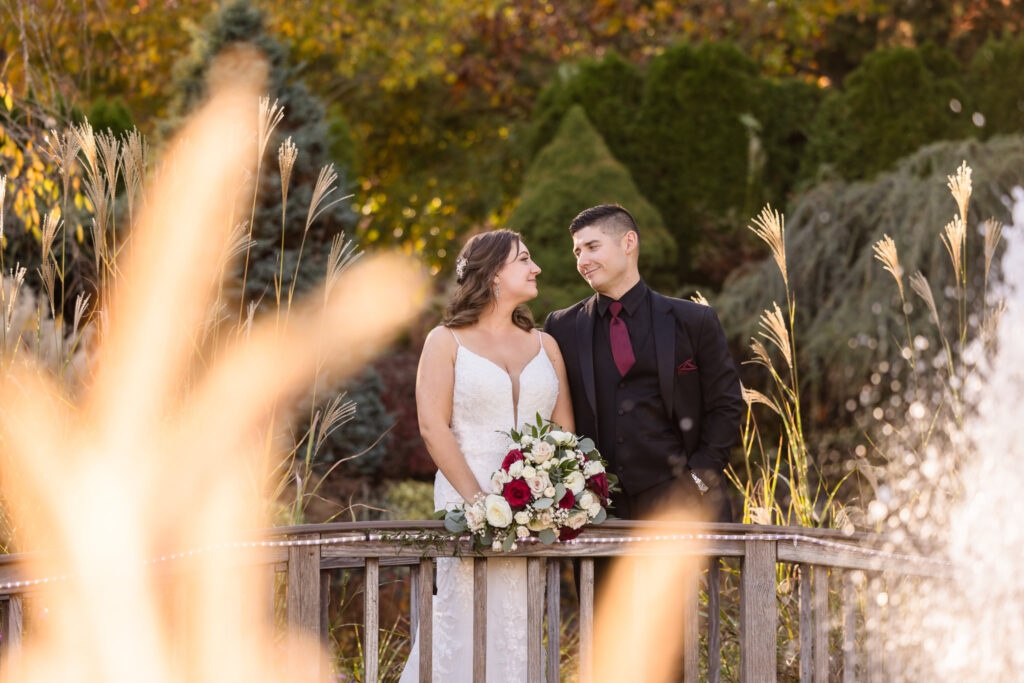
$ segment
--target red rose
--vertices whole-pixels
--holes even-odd
[[[508,471],[511,465],[515,462],[520,461],[524,461],[525,457],[522,452],[517,449],[512,449],[507,454],[501,466],[503,470]]]
[[[558,507],[564,509],[568,509],[573,507],[575,503],[575,496],[572,491],[567,489],[564,496],[558,503]]]
[[[513,510],[517,510],[523,508],[531,499],[531,491],[528,484],[522,479],[516,479],[505,484],[502,494]]]
[[[572,527],[562,527],[559,531],[559,540],[563,541],[567,541],[571,540],[575,538],[582,532],[583,528],[575,529],[570,528]]]
[[[587,488],[596,494],[601,498],[603,506],[607,504],[609,493],[609,487],[607,478],[605,473],[598,473],[587,479],[586,484]]]

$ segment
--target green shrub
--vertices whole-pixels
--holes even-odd
[[[108,99],[100,96],[90,104],[86,117],[95,130],[104,132],[109,131],[119,138],[125,133],[135,128],[131,114],[124,103],[120,98]]]
[[[858,68],[849,75],[842,90],[834,91],[826,97],[812,125],[803,174],[813,178],[820,170],[831,168],[842,177],[849,179],[866,178],[892,166],[895,161],[931,142],[960,139],[973,133],[969,110],[958,63],[949,53],[929,45],[915,49],[900,47],[872,52]],[[950,104],[955,100],[961,104],[959,114]]]
[[[390,518],[396,520],[418,520],[431,519],[434,511],[433,483],[409,479],[390,483],[385,487],[384,498],[384,505],[390,513]]]
[[[564,65],[560,67],[553,81],[540,93],[532,115],[533,125],[529,135],[529,150],[532,157],[551,142],[566,114],[572,106],[579,105],[585,110],[588,119],[600,134],[614,157],[629,165],[634,137],[634,128],[643,94],[643,75],[636,66],[624,60],[614,52],[610,52],[601,61],[587,61],[575,66]]]
[[[757,65],[731,43],[708,43],[695,48],[685,44],[675,46],[653,60],[648,69],[640,115],[636,129],[632,171],[645,196],[657,207],[678,246],[680,267],[689,271],[691,250],[696,238],[695,218],[699,213],[723,214],[732,209],[757,206],[749,195],[749,128],[742,117],[756,115]]]
[[[569,110],[552,142],[540,152],[527,171],[519,204],[507,222],[510,228],[521,232],[535,259],[543,270],[540,280],[540,295],[533,304],[535,314],[565,307],[593,293],[576,270],[568,227],[574,217],[582,210],[603,203],[619,203],[628,209],[637,220],[641,236],[641,272],[651,286],[662,287],[674,278],[675,246],[656,209],[641,196],[627,169],[614,159],[601,137],[590,123],[581,107],[577,105]]]
[[[1024,131],[1024,89],[1020,85],[1024,71],[1024,37],[1011,40],[986,42],[975,55],[970,66],[967,82],[974,108],[986,117],[982,137],[1005,133],[1018,133]]]
[[[385,406],[382,399],[385,388],[380,374],[371,366],[359,376],[347,382],[345,386],[346,398],[355,402],[356,411],[353,419],[343,424],[331,434],[317,456],[321,463],[332,463],[349,458],[354,458],[343,465],[346,471],[365,476],[372,476],[377,474],[392,442],[391,430],[396,420]]]

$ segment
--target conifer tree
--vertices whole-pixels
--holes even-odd
[[[603,203],[619,203],[631,212],[638,223],[641,241],[640,262],[641,273],[650,285],[660,289],[675,280],[674,266],[676,247],[657,210],[640,194],[627,169],[612,156],[603,140],[588,120],[582,108],[577,105],[568,111],[551,143],[540,152],[527,171],[519,204],[509,219],[508,227],[521,233],[535,260],[543,271],[539,279],[540,296],[532,303],[535,314],[544,315],[553,310],[567,306],[593,293],[576,270],[568,228],[573,218],[582,210]]]

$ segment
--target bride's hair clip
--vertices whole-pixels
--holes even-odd
[[[461,284],[463,280],[468,262],[464,256],[461,256],[456,260],[455,267],[457,279],[457,283]]]

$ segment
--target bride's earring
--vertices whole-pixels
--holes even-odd
[[[496,281],[495,283],[493,293],[494,298],[497,299],[498,296],[500,292],[500,286]]]

